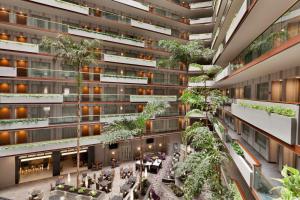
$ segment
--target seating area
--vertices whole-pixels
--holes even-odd
[[[139,160],[136,161],[136,170],[140,170],[140,169],[144,170],[146,167],[147,171],[157,174],[162,167],[162,161],[165,160],[166,156],[164,153],[156,153],[158,154],[150,153],[146,153],[144,156],[142,164],[142,168],[141,165],[141,161]]]

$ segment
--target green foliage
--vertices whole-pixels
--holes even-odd
[[[100,42],[97,40],[81,40],[78,42],[74,41],[70,36],[59,34],[55,39],[44,37],[40,46],[43,48],[49,49],[53,49],[55,53],[55,57],[62,58],[66,64],[71,66],[77,69],[82,66],[92,64],[96,64],[98,55],[95,49],[100,47]]]
[[[238,104],[243,107],[259,110],[265,111],[269,113],[272,113],[284,116],[291,117],[295,117],[295,111],[291,109],[282,107],[280,106],[267,106],[263,105],[253,104],[241,102]]]
[[[244,157],[244,152],[242,148],[240,146],[236,141],[232,142],[231,141],[231,145],[234,151],[240,156]]]
[[[174,194],[178,197],[182,197],[184,194],[182,189],[178,186],[173,183],[172,184],[171,182],[170,187]]]
[[[147,121],[153,118],[157,115],[164,113],[166,109],[170,106],[168,103],[161,101],[157,101],[155,102],[148,102],[146,106],[144,108],[143,112],[139,113],[138,117],[136,119],[132,120],[123,119],[115,122],[109,125],[106,129],[104,134],[103,135],[103,144],[109,144],[117,142],[121,140],[124,140],[129,139],[133,137],[142,135]]]
[[[223,186],[221,182],[220,166],[227,159],[227,155],[222,151],[222,143],[214,137],[214,133],[210,131],[208,127],[204,127],[201,123],[196,123],[191,126],[187,127],[187,129],[183,135],[183,141],[186,143],[190,142],[191,146],[196,150],[196,152],[188,155],[186,159],[182,162],[177,163],[175,167],[176,167],[175,172],[177,176],[186,176],[183,187],[185,200],[190,200],[202,192],[204,186],[208,187],[212,199],[232,199],[232,196],[226,187]]]
[[[183,44],[175,40],[160,40],[158,45],[163,48],[170,52],[171,54],[169,61],[173,63],[176,62],[176,63],[181,62],[187,65],[187,66],[191,63],[195,63],[200,59],[210,60],[213,57],[214,51],[209,48],[205,47],[202,41],[190,41],[185,44]]]
[[[86,188],[82,187],[78,189],[78,193],[81,194],[83,194],[86,190]]]
[[[0,120],[0,125],[5,125],[9,124],[22,123],[24,124],[37,123],[40,121],[44,121],[48,119],[45,118],[30,118],[26,119],[14,119],[4,120]]]
[[[280,189],[281,191],[281,200],[296,200],[300,199],[300,174],[298,170],[294,168],[286,166],[284,166],[281,173],[283,177],[282,179],[275,179],[282,183],[282,186],[276,187],[272,189]]]
[[[233,200],[243,200],[243,198],[240,193],[240,191],[238,189],[237,185],[235,183],[231,183],[230,185],[229,183],[229,189],[231,192],[233,196]]]

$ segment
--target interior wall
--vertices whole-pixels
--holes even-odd
[[[0,189],[2,189],[6,187],[11,186],[15,184],[15,157],[3,157],[1,158],[0,159],[0,170]]]

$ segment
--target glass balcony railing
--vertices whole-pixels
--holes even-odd
[[[296,37],[300,35],[300,31],[299,27],[300,23],[300,1],[291,8],[256,39],[234,59],[231,63],[235,65],[234,71],[236,70],[268,52],[276,48],[281,46]]]
[[[278,190],[271,190],[274,188],[264,175],[262,174],[260,170],[256,169],[254,171],[254,175],[253,188],[258,196],[260,200],[269,200],[278,199],[280,196],[278,192]]]

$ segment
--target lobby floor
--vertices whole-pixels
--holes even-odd
[[[10,187],[0,191],[0,197],[7,198],[14,200],[26,200],[30,194],[34,189],[43,191],[44,195],[44,200],[48,200],[50,193],[50,184],[54,184],[58,177],[52,177],[45,179],[23,183]],[[171,157],[167,157],[167,159],[163,163],[163,167],[158,174],[154,174],[148,173],[148,178],[153,185],[154,190],[159,194],[162,200],[175,200],[177,199],[170,190],[163,186],[161,179],[164,175],[170,166],[171,161]],[[109,200],[112,196],[116,195],[120,195],[120,186],[124,184],[125,180],[120,178],[120,166],[115,169],[115,175],[113,183],[112,192],[105,195],[104,200]],[[123,163],[122,162],[121,167],[131,167],[135,170],[135,161]],[[71,185],[75,185],[76,178],[76,174],[74,172],[71,176]],[[94,171],[86,170],[81,172],[87,172],[89,176],[93,177]],[[64,175],[65,181],[67,184],[67,175]],[[138,172],[134,171],[134,175],[138,176]],[[106,167],[103,169],[111,169],[111,167]],[[98,173],[100,172],[95,172]]]

